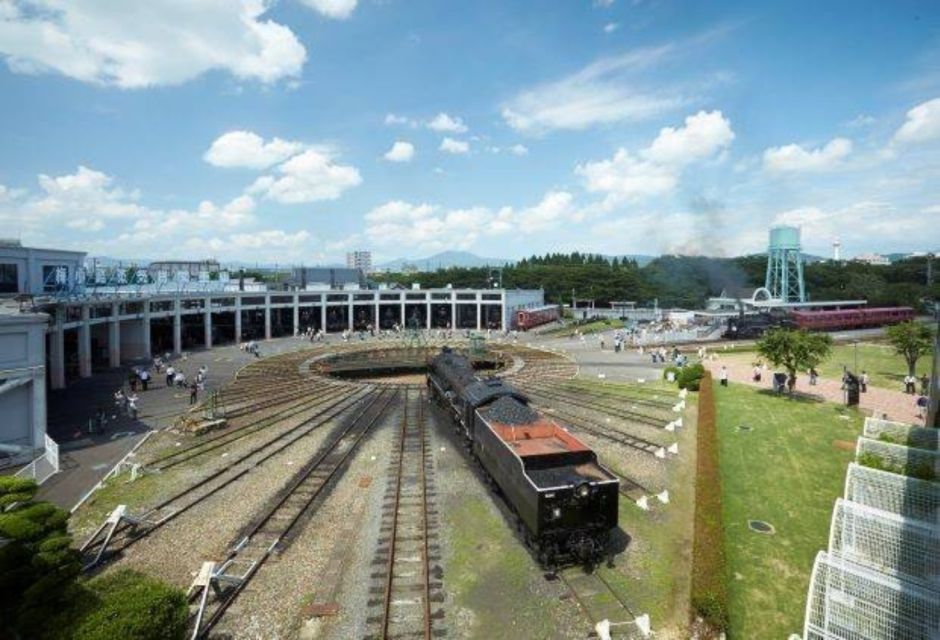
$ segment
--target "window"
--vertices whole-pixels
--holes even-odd
[[[18,293],[18,267],[16,264],[4,263],[0,265],[0,293]]]

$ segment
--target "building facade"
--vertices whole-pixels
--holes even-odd
[[[86,254],[82,252],[23,247],[18,241],[0,241],[0,295],[8,295],[25,294],[37,296],[54,293],[58,290],[65,288],[74,281],[83,265]]]
[[[356,251],[347,252],[347,267],[361,270],[365,274],[371,273],[373,269],[371,251],[361,250]]]
[[[46,424],[46,398],[45,337],[49,319],[46,314],[21,313],[15,308],[0,310],[0,462],[29,461],[33,456],[34,451],[43,447]]]

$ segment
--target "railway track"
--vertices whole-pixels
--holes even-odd
[[[265,563],[295,532],[296,526],[305,515],[309,515],[313,504],[339,472],[363,439],[382,419],[394,401],[400,397],[401,391],[396,389],[377,391],[379,399],[345,425],[340,434],[296,474],[282,492],[282,496],[263,512],[219,564],[214,585],[219,588],[215,598],[209,600],[211,589],[208,584],[201,591],[190,594],[191,602],[200,594],[198,607],[191,619],[192,639],[205,638],[220,622],[228,609]]]
[[[315,411],[322,405],[334,406],[338,402],[358,392],[356,388],[344,388],[311,396],[309,400],[298,405],[292,405],[274,412],[260,420],[238,428],[224,430],[216,435],[206,436],[189,446],[176,449],[169,453],[154,460],[146,465],[150,469],[161,472],[227,446],[285,420],[311,410]]]
[[[376,391],[364,391],[337,400],[310,418],[254,448],[158,504],[142,515],[116,525],[104,539],[98,535],[104,531],[100,529],[79,549],[83,556],[85,570],[90,570],[144,538],[172,520],[243,478],[249,473],[315,430],[337,418],[361,402],[353,415],[353,421],[357,420],[374,406],[381,395]]]
[[[392,458],[390,477],[386,492],[378,551],[373,564],[383,568],[371,576],[378,582],[369,592],[379,597],[371,598],[368,605],[377,611],[367,621],[375,630],[365,637],[369,640],[383,640],[397,638],[422,638],[426,640],[445,635],[440,626],[444,611],[439,606],[443,599],[440,565],[433,564],[441,559],[437,538],[437,512],[433,505],[434,495],[433,482],[430,476],[432,465],[429,453],[429,438],[425,408],[425,393],[413,393],[416,403],[405,402],[401,418],[398,446]]]
[[[569,405],[592,411],[599,412],[633,422],[661,429],[668,423],[668,416],[657,416],[617,407],[604,403],[588,402],[579,396],[556,390],[552,387],[524,383],[519,385],[524,392],[535,397],[540,397],[552,401],[559,401]]]
[[[648,618],[638,618],[625,600],[602,574],[603,569],[598,567],[590,572],[581,567],[571,567],[555,573],[568,589],[580,609],[597,631],[598,625],[605,621],[609,623],[610,638],[630,638],[648,631]]]
[[[562,390],[585,396],[614,401],[625,402],[649,407],[654,409],[669,410],[674,406],[674,402],[665,391],[644,389],[639,387],[620,385],[615,386],[611,383],[582,382],[577,380],[570,380],[558,385]]]

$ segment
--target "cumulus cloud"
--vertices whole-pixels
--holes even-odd
[[[604,25],[603,30],[605,34],[610,34],[616,31],[620,27],[619,23],[611,22]]]
[[[384,123],[389,126],[399,126],[397,125],[408,126],[414,128],[418,127],[420,123],[416,120],[408,117],[399,115],[392,113],[388,113],[384,119]]]
[[[940,98],[935,98],[914,107],[907,112],[905,121],[893,136],[892,143],[903,144],[917,144],[940,139]]]
[[[465,154],[469,152],[469,143],[465,141],[457,140],[446,136],[440,143],[439,150],[445,152],[453,154]]]
[[[109,3],[69,2],[62,0],[5,0],[0,6],[0,52],[10,69],[18,73],[56,72],[81,81],[130,89],[161,85],[175,85],[191,80],[210,70],[225,70],[241,80],[253,80],[268,83],[299,76],[306,58],[306,50],[290,28],[264,17],[270,5],[262,0],[198,0],[124,3],[118,12]]]
[[[267,175],[259,177],[248,189],[249,194],[258,195],[285,204],[294,204],[337,199],[347,190],[361,184],[362,179],[357,168],[353,166],[337,164],[326,149],[308,149],[278,166],[276,170],[279,175]]]
[[[383,157],[390,162],[408,162],[413,159],[415,152],[414,145],[405,141],[396,141],[389,150],[385,153]]]
[[[269,142],[265,142],[261,136],[249,131],[238,130],[225,133],[216,139],[205,153],[203,157],[206,162],[215,166],[228,168],[235,167],[258,169],[264,169],[288,159],[303,150],[304,145],[298,142],[288,141],[275,137]]]
[[[496,211],[483,207],[447,210],[428,204],[414,204],[403,201],[391,201],[375,208],[366,214],[366,235],[376,246],[398,246],[405,245],[420,250],[439,250],[450,248],[469,249],[482,235],[492,235],[508,231],[510,226],[504,219],[512,213],[510,209]]]
[[[327,17],[341,20],[349,18],[357,6],[358,0],[301,0],[302,3]]]
[[[537,205],[521,210],[516,217],[520,230],[524,232],[531,231],[539,231],[554,228],[565,222],[580,222],[583,218],[583,213],[575,208],[573,195],[565,191],[549,191]]]
[[[508,148],[508,151],[512,154],[518,156],[524,156],[529,153],[529,149],[525,145],[519,144],[515,144]]]
[[[763,161],[765,169],[775,172],[820,172],[838,168],[842,162],[852,151],[853,146],[851,140],[844,138],[835,138],[822,147],[813,149],[807,149],[797,144],[791,144],[780,147],[774,147],[764,150]]]
[[[633,201],[665,194],[671,192],[677,184],[683,168],[690,163],[707,159],[730,145],[734,138],[730,123],[720,111],[706,112],[702,111],[686,118],[683,127],[676,128],[668,127],[661,129],[658,135],[649,146],[634,154],[624,148],[618,149],[612,158],[578,165],[574,171],[584,179],[585,188],[590,192],[606,194],[615,201],[627,200]]]
[[[433,131],[455,133],[464,133],[468,131],[468,128],[460,117],[453,117],[445,113],[441,112],[427,123],[427,127]]]

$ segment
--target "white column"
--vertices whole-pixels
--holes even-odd
[[[405,305],[404,298],[402,295],[400,306],[400,320],[399,324],[401,328],[405,328],[407,325],[407,319],[405,313]]]
[[[32,399],[32,447],[41,449],[44,445],[44,435],[46,431],[47,419],[46,390],[44,376],[45,370],[40,370],[33,373],[32,382],[30,383]]]
[[[265,323],[264,332],[265,330],[264,336],[265,340],[271,340],[271,299],[269,295],[263,297],[265,302],[264,313],[264,325]]]
[[[321,328],[323,332],[326,332],[327,313],[326,298],[325,294],[321,299],[321,306],[320,310],[321,318]]]
[[[300,332],[299,319],[299,294],[295,293],[293,297],[293,333],[296,337]]]
[[[61,389],[65,388],[65,374],[64,331],[63,326],[64,318],[63,307],[60,305],[56,307],[54,322],[50,337],[50,351],[49,355],[50,369],[49,373],[50,377],[50,385],[52,389]]]
[[[476,304],[476,320],[477,330],[479,331],[483,329],[482,325],[481,302],[478,297]]]
[[[205,333],[204,337],[205,343],[205,348],[210,349],[212,348],[212,320],[211,299],[207,297],[204,301],[204,329]]]
[[[426,329],[429,330],[431,329],[431,304],[430,300],[426,300]]]
[[[235,301],[235,341],[237,345],[242,342],[242,319],[241,296],[236,294],[234,299]]]
[[[143,329],[144,357],[148,358],[152,358],[151,327],[151,322],[150,301],[145,299],[143,302]]]
[[[89,321],[90,317],[88,305],[82,305],[81,310],[81,324],[79,328],[78,356],[79,360],[79,376],[83,378],[91,377],[91,338]]]
[[[117,301],[112,304],[112,311],[109,323],[109,366],[113,368],[120,367],[121,361],[120,336],[120,305]]]
[[[380,303],[379,299],[381,294],[376,294],[376,297],[374,307],[374,323],[373,325],[376,332],[380,330],[381,323],[380,308]]]
[[[348,328],[351,332],[354,328],[353,317],[354,312],[353,299],[353,294],[347,294],[347,308],[348,312],[347,314]]]
[[[179,296],[173,300],[174,305],[173,328],[173,354],[179,356],[182,352],[181,327],[181,302]]]
[[[457,329],[457,305],[455,295],[454,293],[451,293],[451,318],[450,327],[453,331]]]

